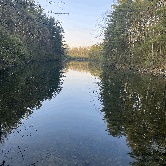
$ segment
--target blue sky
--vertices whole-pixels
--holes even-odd
[[[54,17],[61,22],[65,32],[65,39],[64,39],[68,45],[72,47],[75,46],[86,46],[94,44],[98,42],[100,41],[94,37],[97,32],[97,28],[94,26],[99,22],[100,22],[102,18],[102,14],[104,14],[107,10],[111,10],[111,6],[114,2],[114,0],[104,0],[100,1],[88,0],[81,1],[75,0],[66,0],[60,1],[52,0],[40,0],[36,1],[39,2],[44,9],[46,14]],[[62,12],[69,13],[69,15],[60,15],[50,14],[51,10],[57,13],[59,12],[61,13]]]

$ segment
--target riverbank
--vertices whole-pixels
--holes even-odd
[[[153,68],[149,69],[151,68],[141,68],[127,67],[123,65],[116,65],[114,66],[118,69],[131,70],[135,72],[146,73],[154,76],[161,77],[165,79],[166,79],[166,70],[162,69],[155,68],[151,69]]]

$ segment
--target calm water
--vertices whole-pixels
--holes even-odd
[[[107,69],[102,72],[100,67],[93,64],[88,64],[88,62],[73,62],[63,68],[53,63],[45,64],[34,64],[29,66],[1,72],[1,99],[0,116],[1,130],[0,161],[2,165],[24,166],[31,165],[48,166],[67,165],[80,165],[84,166],[109,165],[160,165],[165,164],[165,138],[166,120],[165,122],[166,110],[165,106],[166,101],[164,80],[146,75],[130,72],[118,71]]]

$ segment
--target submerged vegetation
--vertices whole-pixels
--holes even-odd
[[[64,50],[62,39],[63,41],[63,30],[59,22],[51,17],[47,17],[40,5],[36,5],[34,1],[14,0],[5,0],[0,2],[0,62],[1,66],[0,69],[10,66],[27,63],[34,60],[36,61],[47,60],[62,60],[62,55],[71,60],[85,60],[96,61],[105,66],[119,66],[125,68],[148,69],[159,69],[164,72],[166,68],[165,64],[166,60],[165,56],[166,52],[166,45],[165,47],[166,39],[166,8],[165,1],[163,0],[158,1],[140,0],[133,1],[127,0],[118,1],[117,4],[112,5],[113,11],[107,16],[108,22],[104,37],[103,43],[85,47],[76,47],[70,48],[66,44],[66,48]]]
[[[48,18],[44,12],[40,5],[35,5],[34,1],[14,0],[15,1],[9,0],[0,1],[0,60],[1,68],[14,65],[23,64],[33,60],[38,60],[36,61],[45,60],[60,60],[64,52],[62,40],[63,38],[63,30],[59,22],[54,19],[53,17]]]

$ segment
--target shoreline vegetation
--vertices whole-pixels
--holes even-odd
[[[67,44],[65,47],[65,55],[68,60],[73,60],[88,61],[86,60],[90,61],[94,61],[98,62],[102,64],[103,54],[102,49],[103,51],[103,45],[99,44],[95,44],[91,46],[88,46],[76,47],[70,48]]]
[[[115,68],[120,69],[126,69],[153,74],[154,75],[160,75],[166,77],[166,21],[166,0],[156,0],[152,1],[146,0],[137,0],[133,1],[129,0],[120,0],[122,1],[117,1],[116,5],[112,5],[113,11],[107,15],[107,26],[104,31],[104,39],[102,43],[94,45],[88,48],[90,61],[95,61],[102,64],[102,66]],[[71,48],[68,52],[71,57],[73,57],[73,49],[77,53],[76,48]]]
[[[108,20],[108,25],[105,31],[104,42],[104,52],[103,57],[105,65],[115,65],[119,66],[123,68],[129,68],[142,71],[147,71],[155,73],[156,72],[166,74],[166,44],[165,46],[166,40],[166,2],[163,0],[156,0],[152,1],[146,0],[138,0],[134,1],[128,0],[124,0],[122,1],[118,1],[117,5],[112,6],[114,10],[107,16]]]
[[[36,5],[34,1],[14,0],[5,0],[0,2],[0,52],[0,70],[13,66],[21,65],[36,61],[57,61],[57,63],[64,63],[67,61],[91,61],[103,67],[113,68],[137,71],[149,73],[166,77],[166,19],[166,2],[163,0],[157,1],[139,0],[135,1],[127,0],[118,1],[117,5],[112,5],[113,10],[107,17],[107,26],[104,32],[104,39],[102,43],[89,46],[75,47],[71,48],[67,45],[63,44],[63,35],[64,31],[60,23],[52,17],[47,17],[40,5]]]
[[[48,61],[53,60],[60,61],[64,53],[63,42],[62,44],[63,34],[63,29],[59,21],[54,19],[53,17],[47,17],[40,5],[36,5],[34,1],[14,0],[15,1],[9,0],[0,1],[0,58],[1,70],[8,67],[26,64],[32,61]]]
[[[88,61],[94,63],[95,61],[96,65],[96,66],[100,66],[100,68],[105,68],[103,67],[110,68],[115,68],[119,70],[121,69],[126,70],[130,70],[136,72],[147,73],[151,74],[155,76],[159,76],[165,78],[166,78],[166,70],[158,68],[152,67],[154,68],[143,68],[133,67],[133,65],[128,65],[117,63],[112,63],[109,61],[106,62],[104,51],[104,44],[96,44],[88,48],[88,52],[86,49],[86,53],[87,51],[88,53],[85,58],[84,52],[79,52],[79,48],[81,48],[80,50],[81,50],[85,47],[74,47],[74,49],[67,47],[69,48],[65,49],[65,53],[67,61],[83,61],[87,62]],[[77,50],[75,53],[74,50]],[[72,54],[69,53],[72,52]],[[80,55],[82,54],[83,56]]]

